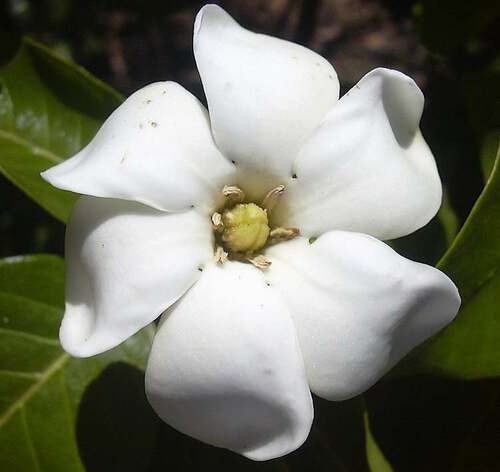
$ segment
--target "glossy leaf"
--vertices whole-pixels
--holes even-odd
[[[403,363],[400,369],[412,372],[438,373],[464,379],[473,379],[500,376],[500,307],[499,302],[500,280],[500,150],[499,148],[494,168],[483,191],[466,222],[451,247],[437,266],[450,276],[458,287],[462,298],[462,307],[456,319],[443,331],[418,350]]]
[[[120,95],[93,77],[84,70],[61,58],[43,46],[26,39],[20,45],[16,54],[5,63],[0,65],[0,171],[38,203],[58,219],[65,221],[77,196],[54,188],[41,179],[40,172],[76,153],[91,139],[102,122],[121,102]]]
[[[374,437],[370,428],[369,417],[367,412],[365,412],[364,417],[365,430],[366,440],[366,455],[368,464],[371,472],[394,472],[391,466],[383,454],[381,450]]]
[[[72,359],[59,347],[58,330],[64,305],[63,290],[64,267],[61,259],[55,256],[41,255],[8,258],[0,261],[0,471],[33,471],[68,472],[85,470],[88,463],[96,462],[96,452],[104,444],[107,455],[112,457],[119,470],[140,470],[149,462],[155,439],[157,422],[146,402],[143,390],[143,372],[152,338],[152,328],[147,328],[119,347],[106,354],[89,359]],[[120,405],[119,412],[115,413],[114,405]],[[122,439],[118,445],[113,439]]]

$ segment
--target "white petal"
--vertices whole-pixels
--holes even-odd
[[[197,99],[179,85],[172,82],[159,82],[147,86],[134,93],[108,118],[92,141],[77,155],[41,174],[48,182],[59,188],[93,196],[126,199],[143,203],[155,208],[170,211],[181,211],[193,205],[206,207],[212,211],[217,205],[216,199],[223,185],[233,183],[234,167],[218,151],[213,141],[207,112]]]
[[[161,418],[176,429],[212,445],[229,449],[255,460],[265,460],[281,456],[299,447],[307,437],[313,417],[312,403],[293,322],[278,296],[267,286],[261,273],[252,266],[236,262],[226,262],[223,267],[211,265],[186,295],[163,316],[159,330],[155,337],[146,375],[146,390],[150,403]]]
[[[66,309],[60,332],[61,343],[66,351],[75,356],[82,357],[94,355],[114,347],[151,322],[180,297],[201,275],[200,269],[212,256],[211,228],[208,220],[192,210],[182,213],[168,214],[134,202],[90,197],[81,197],[73,210],[67,227],[66,244]]]
[[[441,203],[442,187],[433,157],[418,128],[424,101],[422,93],[412,79],[396,71],[377,69],[368,74],[335,105],[323,123],[305,145],[294,167],[297,178],[288,191],[288,208],[280,217],[280,223],[299,227],[304,235],[315,236],[334,229],[363,232],[381,239],[390,239],[406,235],[425,225],[436,213]]]
[[[273,260],[267,276],[271,284],[281,292],[290,309],[295,321],[311,390],[321,397],[332,400],[342,400],[356,395],[366,390],[413,348],[440,330],[454,318],[460,305],[460,299],[456,288],[449,278],[437,269],[401,257],[385,244],[367,235],[356,233],[334,231],[323,235],[310,245],[304,237],[277,245],[266,253]]]
[[[291,178],[291,167],[299,149],[306,139],[318,125],[338,98],[339,84],[335,70],[324,58],[301,46],[272,37],[251,32],[239,26],[226,12],[216,5],[207,5],[200,10],[196,19],[194,33],[194,53],[207,98],[214,137],[221,151],[229,158],[235,160],[245,179],[240,182],[251,196]]]

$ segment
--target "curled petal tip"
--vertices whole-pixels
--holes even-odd
[[[196,39],[201,30],[204,21],[208,21],[212,20],[219,23],[221,25],[225,23],[229,23],[238,24],[224,9],[217,5],[213,4],[207,4],[200,9],[196,16],[193,31],[194,40],[193,43],[196,49]]]

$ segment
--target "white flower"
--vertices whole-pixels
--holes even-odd
[[[455,285],[435,268],[404,259],[379,240],[405,236],[426,224],[439,208],[442,190],[434,159],[418,128],[425,99],[414,81],[396,70],[374,69],[340,100],[336,72],[326,60],[302,46],[244,30],[223,9],[209,4],[199,12],[194,29],[194,52],[210,110],[175,82],[154,83],[136,92],[108,118],[91,143],[77,155],[42,174],[56,187],[84,194],[73,211],[67,229],[66,309],[60,333],[62,346],[73,356],[90,356],[112,348],[164,313],[153,345],[146,376],[148,399],[161,418],[178,430],[213,445],[227,448],[259,461],[281,456],[299,447],[307,437],[313,417],[312,393],[330,400],[343,400],[365,391],[412,349],[451,321],[461,304]],[[250,209],[259,214],[260,222],[246,233]],[[236,249],[252,233],[246,251]],[[243,199],[258,206],[236,205]],[[269,239],[269,227],[278,229]]]

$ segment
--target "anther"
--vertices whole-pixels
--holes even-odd
[[[223,195],[228,199],[235,203],[235,204],[243,202],[245,199],[245,193],[239,187],[235,186],[233,186],[225,185],[222,190]]]
[[[262,270],[266,269],[271,265],[271,261],[264,256],[262,255],[257,255],[259,256],[252,257],[248,257],[245,259],[256,267]]]
[[[298,236],[300,232],[298,228],[287,228],[279,227],[270,231],[269,238],[270,242],[274,244],[281,241],[285,241],[290,240]]]
[[[217,246],[217,247],[214,254],[214,261],[217,263],[222,265],[227,259],[228,253],[224,251],[223,247],[221,246]]]
[[[219,212],[214,212],[211,218],[213,227],[216,232],[222,233],[224,229],[224,225],[222,219],[222,214],[218,213]]]
[[[262,201],[261,206],[267,210],[269,214],[277,204],[280,198],[285,190],[285,185],[279,185],[269,191]]]

